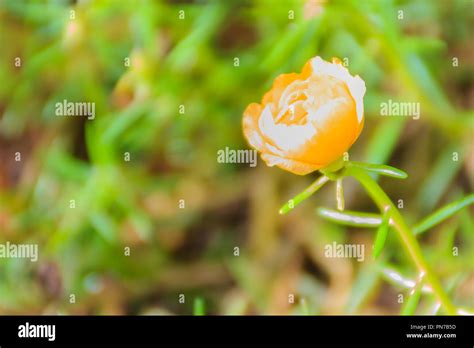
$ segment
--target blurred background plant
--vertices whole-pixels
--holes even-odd
[[[328,186],[286,216],[278,215],[280,204],[314,181],[315,175],[296,176],[260,163],[256,169],[244,164],[223,164],[216,161],[218,149],[246,147],[241,130],[242,110],[266,91],[277,74],[299,70],[312,56],[347,58],[351,73],[361,75],[367,84],[365,130],[351,151],[351,159],[396,166],[410,175],[403,182],[377,178],[411,226],[433,211],[472,192],[474,172],[473,133],[474,84],[474,3],[470,0],[432,1],[428,0],[296,1],[23,1],[3,0],[0,4],[0,117],[0,243],[38,243],[40,258],[36,263],[20,259],[0,259],[0,314],[44,313],[99,314],[354,314],[438,313],[437,303],[430,297],[422,297],[420,303],[399,303],[399,294],[406,296],[416,283],[417,271],[394,234],[389,232],[382,254],[374,261],[324,257],[324,245],[333,243],[360,243],[371,249],[375,230],[338,226],[317,216],[316,206],[335,207],[334,189]],[[474,244],[472,208],[468,207],[418,237],[425,258],[456,305],[467,310],[474,308]],[[390,99],[422,103],[420,120],[404,117],[380,117],[380,103]],[[54,116],[54,104],[63,100],[96,102],[96,118]],[[344,182],[345,204],[349,210],[378,211],[360,187],[350,178]]]

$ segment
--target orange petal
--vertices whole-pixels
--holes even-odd
[[[262,110],[262,106],[257,103],[250,103],[244,112],[242,122],[243,132],[249,144],[256,149],[260,151],[264,149],[265,145],[261,134],[259,130],[258,120],[261,114]]]
[[[266,93],[262,99],[262,105],[266,105],[269,103],[278,101],[284,90],[289,84],[298,79],[300,75],[296,73],[291,73],[289,74],[282,74],[276,77],[270,91]]]
[[[285,158],[280,157],[272,154],[262,153],[261,158],[266,162],[268,166],[277,166],[283,169],[291,172],[298,175],[305,175],[317,170],[322,167],[320,166],[309,163],[306,163],[291,159]]]

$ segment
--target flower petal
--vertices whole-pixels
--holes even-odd
[[[283,169],[291,172],[298,175],[305,175],[317,170],[323,166],[314,164],[301,162],[296,160],[285,158],[280,157],[272,154],[262,153],[261,158],[266,162],[268,166],[277,166]]]
[[[270,109],[270,104],[264,110],[258,124],[261,132],[265,138],[269,139],[274,146],[284,152],[300,152],[306,143],[312,139],[316,135],[316,130],[312,124],[300,125],[296,125],[276,124]]]
[[[365,94],[366,90],[365,82],[357,75],[356,76],[352,76],[347,69],[336,60],[333,59],[334,63],[330,63],[323,60],[319,57],[316,57],[311,60],[311,63],[314,74],[318,74],[331,76],[345,82],[356,104],[356,107],[358,119],[359,122],[362,122],[364,113],[363,98]]]
[[[242,122],[243,132],[249,144],[254,148],[260,151],[264,149],[265,145],[261,134],[259,130],[258,121],[260,117],[262,109],[261,105],[257,103],[251,103],[244,112]]]
[[[338,59],[333,59],[332,63],[323,61],[320,57],[314,57],[307,62],[300,73],[282,74],[276,78],[270,91],[264,95],[261,104],[251,104],[244,113],[243,126],[245,136],[253,147],[260,151],[262,159],[270,166],[276,166],[299,175],[304,175],[328,165],[339,158],[357,139],[363,127],[364,121],[364,112],[363,99],[366,89],[364,81],[358,76],[353,77]]]

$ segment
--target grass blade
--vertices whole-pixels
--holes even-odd
[[[458,144],[454,144],[448,147],[439,155],[424,181],[422,186],[418,194],[417,201],[420,206],[425,213],[432,211],[453,181],[456,175],[462,167],[466,156],[466,151],[463,150],[463,147]],[[458,161],[453,160],[454,153],[458,153]]]
[[[377,259],[381,252],[385,244],[386,239],[388,234],[389,226],[389,222],[390,218],[389,217],[388,210],[387,208],[382,218],[382,221],[379,227],[376,235],[374,244],[373,249],[373,256],[374,260]]]
[[[367,145],[366,152],[364,158],[368,163],[384,163],[388,161],[396,146],[397,142],[405,124],[406,120],[402,118],[391,118],[379,123],[376,128]]]
[[[401,315],[414,315],[416,309],[418,305],[421,295],[423,286],[421,281],[417,283],[415,287],[411,290],[408,298],[402,307],[401,311]]]
[[[450,217],[465,207],[469,205],[474,203],[474,193],[463,198],[453,202],[439,209],[433,213],[416,225],[413,229],[415,235],[421,234],[426,231],[435,226],[444,220]]]

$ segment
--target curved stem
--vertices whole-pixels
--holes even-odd
[[[425,281],[429,284],[438,300],[443,307],[447,314],[451,315],[456,314],[456,310],[454,306],[443,289],[438,279],[430,269],[423,256],[419,244],[411,230],[407,225],[399,211],[376,181],[371,178],[363,169],[351,166],[346,169],[345,175],[351,175],[362,184],[381,211],[383,211],[390,206],[388,213],[393,224],[409,254],[420,272],[424,275]]]

